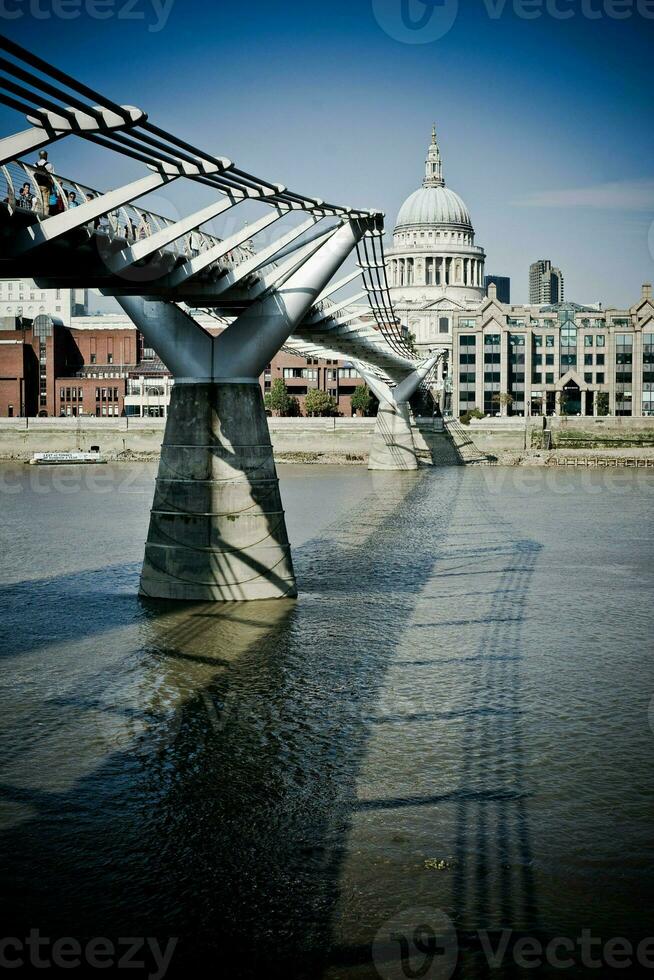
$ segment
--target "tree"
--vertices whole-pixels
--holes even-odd
[[[568,407],[568,403],[570,398],[570,394],[564,389],[560,391],[559,398],[559,414],[562,416],[566,416],[569,414]]]
[[[273,380],[270,391],[265,394],[264,400],[265,408],[276,414],[281,416],[297,414],[297,399],[291,396],[285,383],[281,378]]]
[[[369,414],[373,399],[367,384],[363,384],[356,387],[351,397],[351,404],[352,410],[365,415]]]
[[[597,392],[596,396],[597,402],[597,411],[599,416],[607,416],[609,413],[609,392]]]
[[[480,419],[485,418],[484,413],[480,411],[476,406],[472,409],[467,411],[460,415],[460,422],[465,425],[469,425],[471,419]]]
[[[492,401],[497,404],[508,409],[512,405],[514,400],[512,395],[507,392],[496,392],[492,397]]]
[[[314,416],[326,416],[335,414],[337,409],[337,405],[333,397],[325,391],[316,388],[308,390],[305,400],[305,411],[307,415]]]

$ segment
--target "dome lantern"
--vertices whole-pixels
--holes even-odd
[[[423,187],[443,187],[445,183],[442,174],[442,163],[436,135],[435,123],[432,128],[432,136],[425,164],[425,176],[423,180]]]

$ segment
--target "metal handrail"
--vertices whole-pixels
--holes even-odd
[[[95,219],[86,226],[87,232],[98,235],[111,241],[118,240],[130,244],[174,223],[173,219],[137,207],[130,203],[115,209]],[[12,212],[21,209],[20,199],[20,186],[29,183],[33,200],[31,208],[21,208],[33,213],[38,221],[45,220],[40,189],[35,179],[35,166],[19,161],[10,161],[0,168],[0,198]],[[68,192],[73,190],[78,198],[78,204],[84,203],[89,196],[102,197],[101,192],[54,172],[50,174],[59,199],[60,211],[69,210]],[[219,237],[195,230],[194,234],[201,248],[191,248],[191,235],[186,235],[163,248],[161,252],[187,259],[214,246],[222,241]],[[237,247],[220,260],[222,265],[230,266],[253,255],[252,250],[243,245]],[[148,229],[148,233],[144,235],[142,231]]]

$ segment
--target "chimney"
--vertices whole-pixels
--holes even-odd
[[[652,287],[651,283],[644,283],[642,286],[642,298],[647,300],[651,300],[652,296]]]

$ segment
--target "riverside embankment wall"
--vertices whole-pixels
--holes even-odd
[[[547,417],[545,428],[543,417],[520,418],[515,417],[472,420],[467,428],[470,437],[480,451],[491,453],[506,450],[585,448],[599,449],[620,447],[629,448],[639,448],[654,447],[654,418],[640,417],[571,417]]]
[[[84,417],[80,418],[25,418],[0,420],[0,459],[29,459],[34,452],[88,450],[93,446],[99,446],[101,452],[110,458],[126,453],[155,455],[159,453],[165,426],[164,419],[101,418]],[[374,418],[270,418],[269,423],[272,443],[277,454],[328,454],[366,458],[375,423]]]
[[[452,435],[456,441],[470,441],[479,453],[490,455],[507,451],[514,452],[536,449],[639,447],[654,447],[654,418],[572,418],[548,418],[546,431],[540,418],[475,419],[467,428],[455,421]],[[154,456],[159,454],[165,423],[161,419],[103,418],[89,417],[80,418],[38,418],[0,419],[0,459],[29,459],[34,452],[87,450],[98,445],[102,453],[111,458],[126,454]],[[375,423],[374,418],[269,418],[269,426],[275,454],[281,457],[324,457],[325,461],[365,462],[367,458]],[[454,463],[460,460],[447,435],[443,434],[441,420],[419,419],[414,427],[414,435],[419,453],[426,457],[431,455],[434,462]]]

